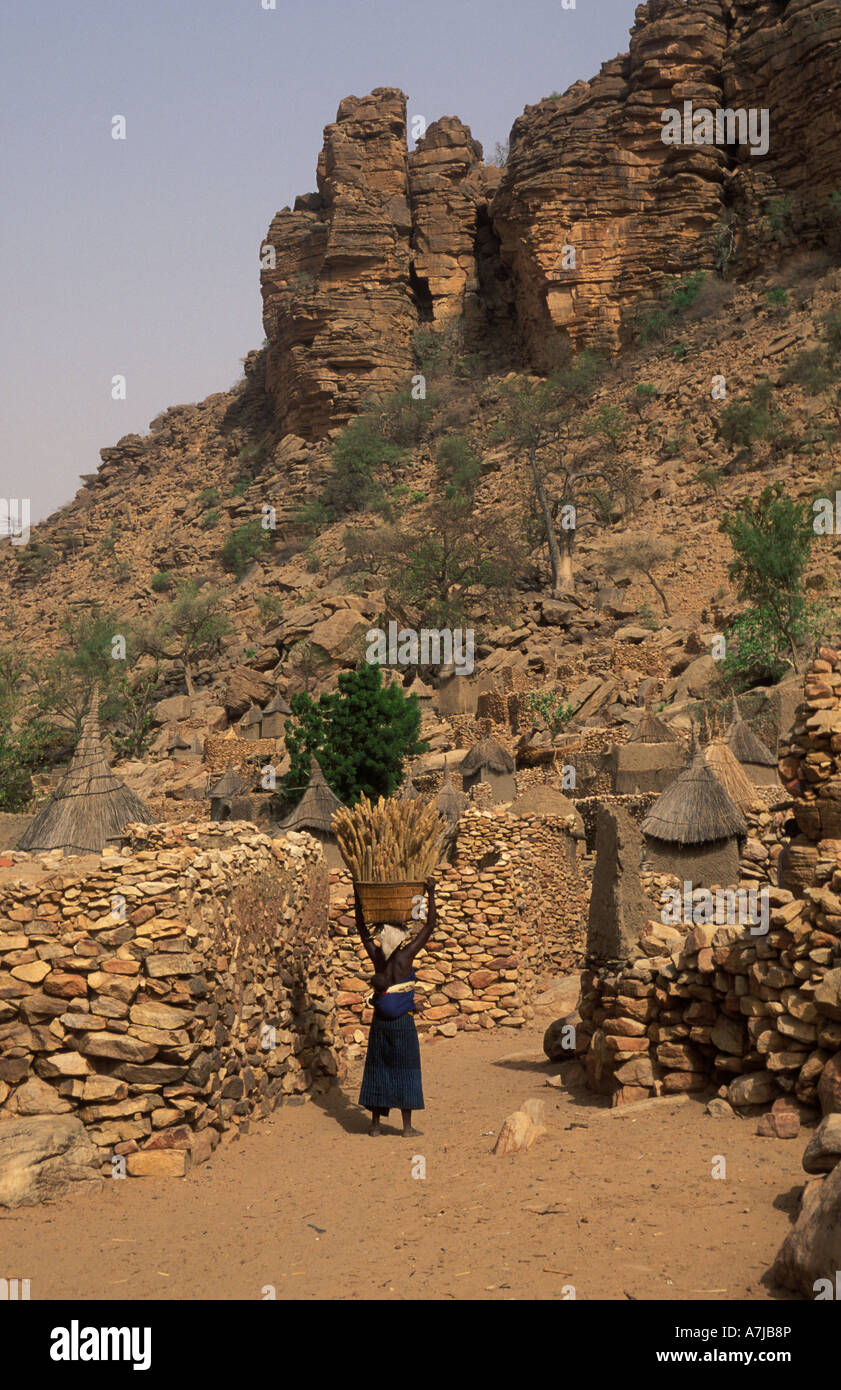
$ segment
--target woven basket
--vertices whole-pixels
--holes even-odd
[[[388,922],[396,925],[411,921],[414,900],[426,894],[426,884],[421,881],[408,881],[384,883],[369,881],[357,881],[359,896],[366,923]]]

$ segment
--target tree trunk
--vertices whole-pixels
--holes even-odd
[[[528,457],[536,493],[543,516],[549,552],[552,581],[552,594],[555,598],[560,594],[567,576],[564,572],[564,566],[554,529],[554,522],[536,462],[533,446]],[[571,557],[569,557],[569,571],[568,578],[571,582]]]
[[[191,665],[188,659],[183,659],[185,682],[188,696],[192,697],[195,693],[192,676]]]
[[[659,597],[663,605],[665,616],[671,616],[667,600],[664,592],[653,577],[651,573],[648,573],[647,576],[652,585]]]

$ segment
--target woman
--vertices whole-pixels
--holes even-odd
[[[436,922],[434,884],[432,878],[426,881],[428,903],[426,922],[415,938],[410,941],[408,931],[384,923],[379,945],[373,941],[366,926],[356,883],[354,889],[357,929],[375,969],[372,1000],[374,1015],[371,1023],[359,1105],[372,1111],[371,1136],[383,1133],[380,1121],[393,1108],[401,1109],[404,1138],[420,1134],[412,1125],[412,1111],[424,1108],[419,1045],[414,1019],[413,959],[428,940]]]

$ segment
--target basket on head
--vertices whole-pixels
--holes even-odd
[[[421,881],[380,882],[366,881],[357,881],[360,902],[366,923],[388,922],[396,925],[408,923],[412,920],[413,910],[418,898],[426,893],[426,884]]]

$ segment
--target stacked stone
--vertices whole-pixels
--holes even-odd
[[[741,926],[710,922],[667,925],[652,919],[641,938],[642,957],[630,963],[583,972],[581,1007],[588,1079],[593,1089],[612,1094],[619,1105],[646,1095],[701,1090],[715,1082],[726,1087],[727,1098],[736,1105],[763,1103],[787,1093],[807,1105],[815,1104],[822,1071],[841,1046],[841,941],[821,924],[812,920],[815,909],[828,906],[817,889],[810,900],[798,900],[788,889],[768,886],[769,917],[769,932],[754,935]],[[841,889],[841,857],[834,880]]]
[[[209,735],[205,742],[203,761],[211,778],[221,776],[230,764],[234,771],[244,774],[249,774],[257,762],[279,762],[285,751],[284,740],[272,738],[249,740],[234,737]]]
[[[114,1155],[125,1156],[128,1174],[177,1174],[209,1155],[220,1136],[273,1109],[283,1098],[325,1091],[338,1071],[332,1024],[333,1002],[326,980],[327,871],[319,844],[304,834],[273,842],[246,823],[207,824],[195,827],[134,826],[123,849],[105,850],[94,869],[80,871],[77,860],[43,857],[44,872],[29,878],[11,878],[0,887],[0,1118],[75,1112],[109,1164]]]
[[[460,819],[456,862],[441,869],[436,877],[438,928],[415,969],[423,987],[417,994],[417,1024],[420,1032],[452,1037],[462,1030],[523,1026],[533,1015],[532,999],[539,976],[574,969],[582,957],[587,888],[574,862],[574,842],[564,821],[556,817],[509,817],[503,810],[483,811],[470,807]],[[364,1027],[373,1016],[364,1001],[370,992],[371,964],[355,932],[350,878],[345,870],[331,872],[332,976],[337,993],[336,1032],[346,1047],[357,1050],[365,1040]]]

